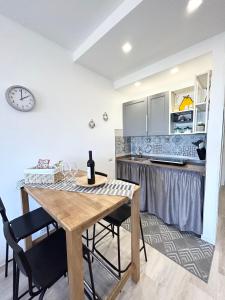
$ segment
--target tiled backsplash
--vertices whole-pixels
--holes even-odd
[[[115,146],[116,156],[121,156],[129,154],[131,154],[131,137],[127,137],[117,136],[115,138]]]
[[[189,157],[198,158],[196,147],[191,143],[200,139],[206,141],[206,134],[195,134],[191,135],[183,135],[159,136],[137,137],[128,137],[116,136],[116,154],[117,156],[129,154],[133,154],[134,155],[139,153],[140,149],[143,155],[151,155],[155,154],[181,156],[185,156]]]

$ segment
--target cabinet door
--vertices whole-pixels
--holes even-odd
[[[146,136],[147,134],[147,127],[146,123],[147,117],[147,98],[137,100],[124,103],[123,106],[123,126],[124,136]]]
[[[169,133],[169,93],[162,93],[148,97],[148,135],[168,135]]]

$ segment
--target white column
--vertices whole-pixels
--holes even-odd
[[[223,113],[225,94],[225,40],[223,37],[215,46],[212,53],[213,55],[213,66],[212,81],[210,101],[210,105],[207,140],[207,156],[205,195],[204,208],[203,227],[203,234],[202,238],[210,243],[215,244],[217,224],[220,182],[221,160],[222,141],[223,133]]]

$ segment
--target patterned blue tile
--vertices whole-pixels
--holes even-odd
[[[144,156],[145,155],[161,154],[165,155],[188,156],[188,157],[199,158],[196,151],[196,147],[191,143],[200,139],[206,142],[206,134],[195,134],[191,135],[161,136],[137,137],[124,137],[120,136],[115,138],[115,142],[116,154],[117,156],[122,155],[131,154],[135,155],[141,150]]]
[[[120,156],[130,154],[131,152],[131,137],[127,137],[117,136],[115,138],[115,148],[116,156]]]
[[[196,151],[196,147],[191,143],[200,139],[206,142],[206,134],[194,134],[192,135],[186,135],[180,136],[182,135],[170,136],[161,136],[139,137],[131,137],[131,154],[136,155],[141,148],[143,155],[156,154],[186,156],[195,158],[199,158]]]

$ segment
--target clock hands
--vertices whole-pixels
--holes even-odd
[[[28,96],[23,97],[19,100],[21,100],[25,99],[31,96],[29,94]]]
[[[21,101],[29,97],[31,95],[25,96],[23,98],[22,89],[20,89],[20,90],[21,98],[20,99]]]

